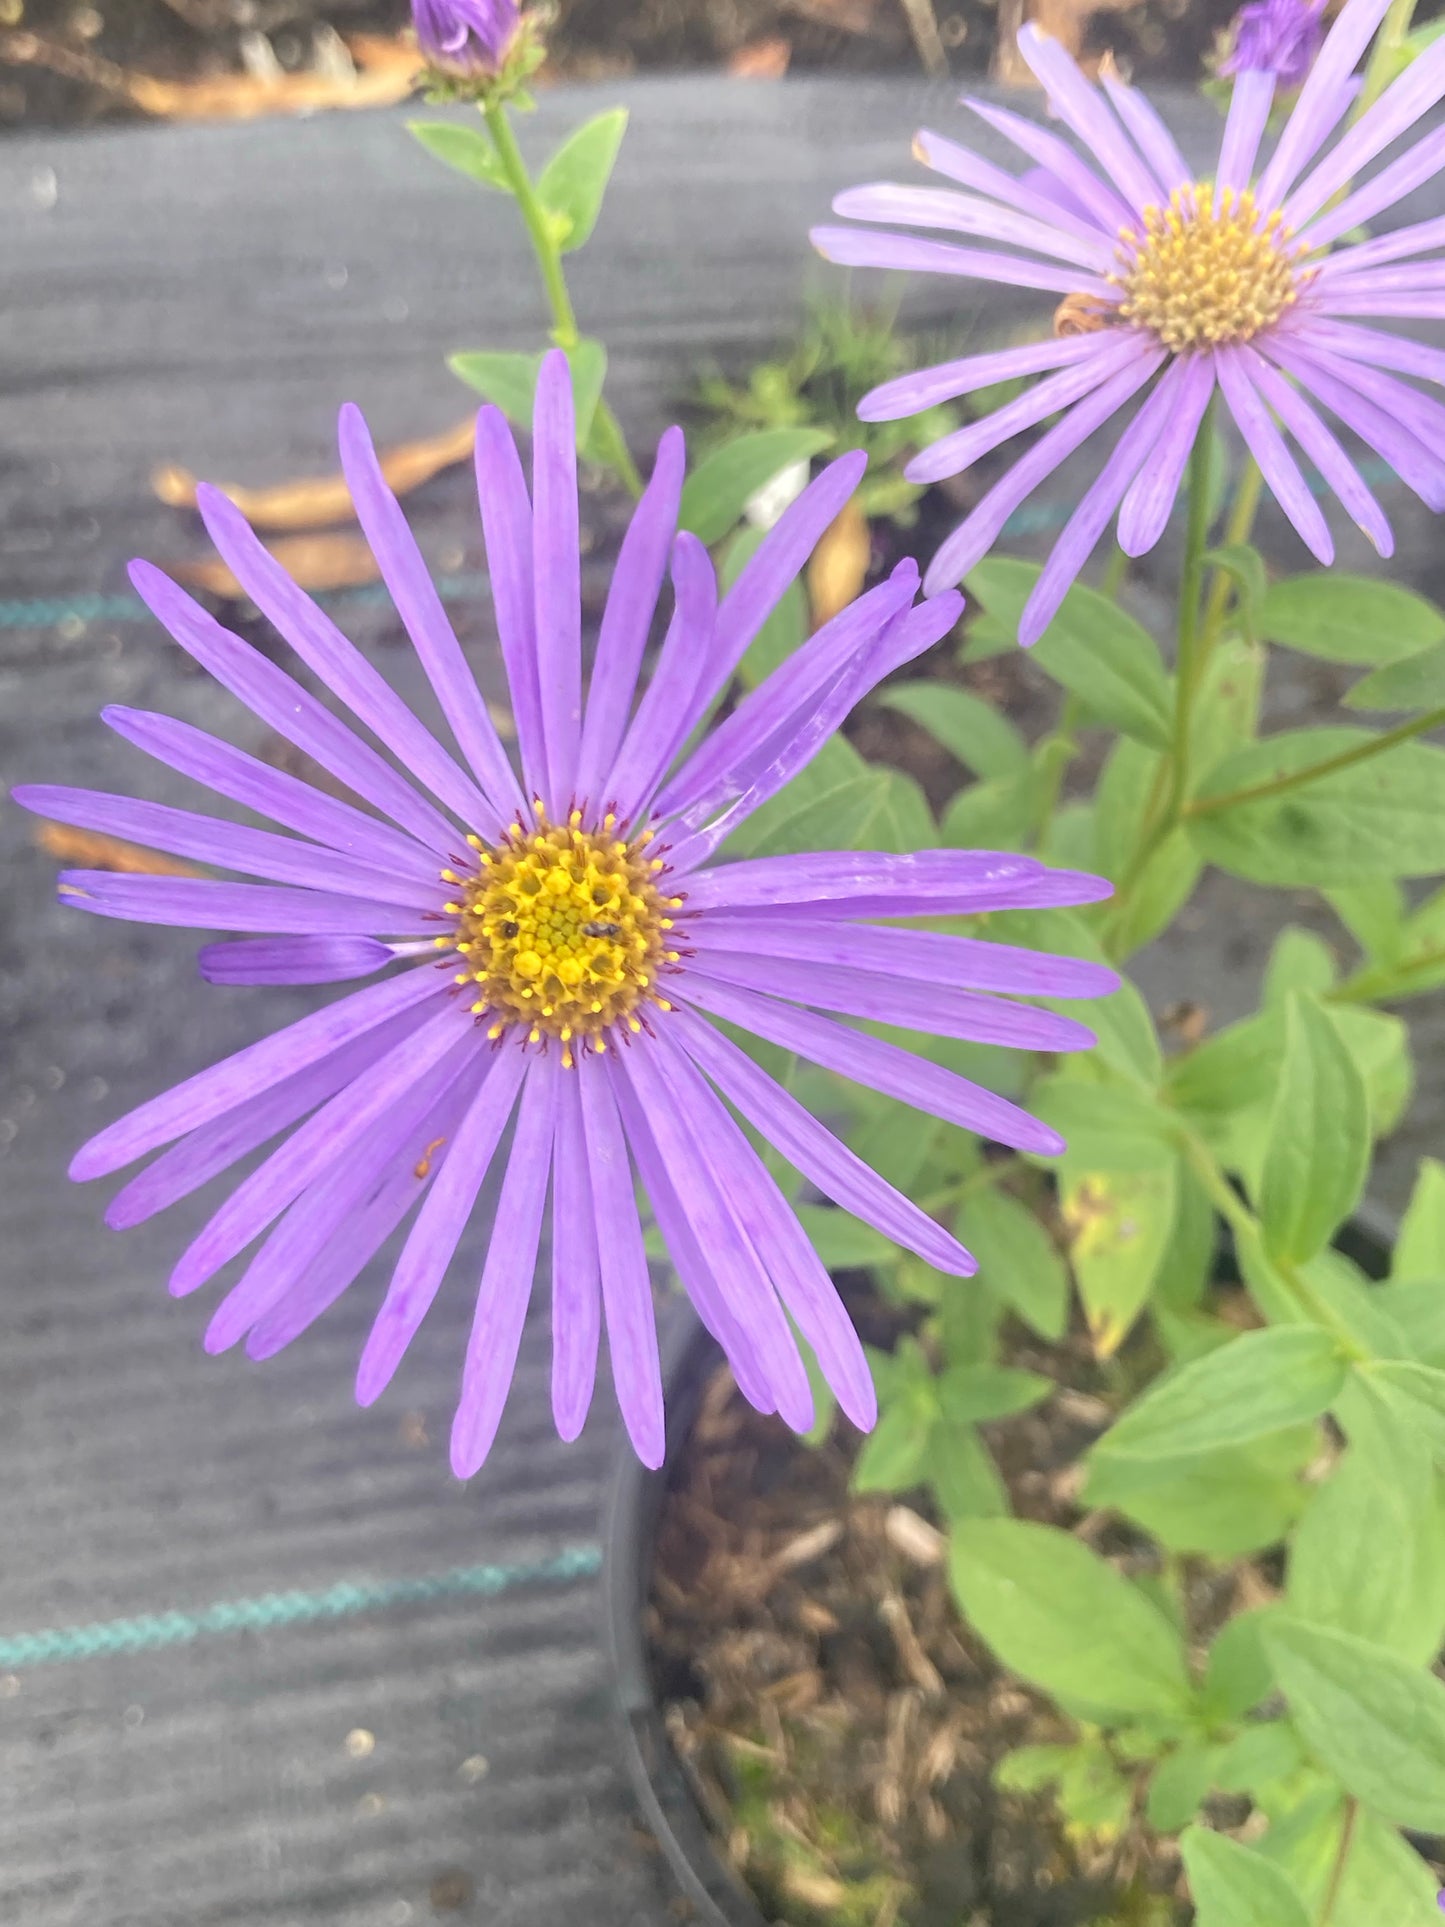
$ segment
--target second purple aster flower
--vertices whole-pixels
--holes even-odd
[[[728,836],[799,771],[874,684],[945,636],[962,606],[952,591],[918,605],[911,561],[826,625],[694,747],[688,746],[770,613],[860,479],[861,455],[836,460],[785,513],[721,603],[706,549],[676,528],[684,464],[681,433],[670,429],[623,543],[584,687],[573,403],[566,358],[550,354],[537,386],[531,491],[502,415],[481,411],[476,464],[496,620],[516,719],[519,768],[508,757],[358,413],[342,415],[342,458],[360,522],[461,754],[452,755],[263,547],[229,500],[203,490],[206,527],[248,595],[352,717],[347,723],[145,562],[132,567],[135,587],[182,648],[262,720],[369,807],[357,808],[171,717],[112,707],[104,720],[148,755],[292,832],[280,834],[125,797],[34,784],[14,794],[27,807],[262,881],[66,873],[62,899],[95,915],[239,933],[199,954],[212,982],[265,985],[376,979],[141,1105],[79,1151],[71,1175],[94,1179],[158,1153],[110,1202],[111,1225],[135,1225],[271,1143],[180,1256],[170,1290],[188,1294],[249,1253],[211,1320],[205,1344],[269,1357],[323,1315],[408,1215],[415,1213],[359,1366],[358,1398],[379,1396],[440,1289],[508,1126],[515,1121],[465,1362],[451,1460],[470,1475],[489,1452],[513,1373],[550,1199],[554,1415],[568,1438],[586,1418],[604,1322],[621,1411],[640,1457],[661,1462],[664,1415],[638,1181],[678,1273],[752,1403],[805,1430],[813,1409],[795,1324],[854,1422],[868,1427],[877,1409],[863,1351],[829,1277],[739,1120],[752,1126],[822,1193],[946,1272],[966,1276],[974,1262],[951,1235],[856,1157],[718,1026],[723,1022],[991,1140],[1045,1156],[1063,1148],[1058,1135],[1010,1102],[838,1016],[1029,1050],[1068,1051],[1093,1042],[1082,1024],[1017,998],[1090,996],[1112,989],[1112,973],[1094,964],[879,921],[1095,901],[1109,885],[1020,856],[950,850],[714,860]],[[669,567],[673,610],[654,670],[638,696],[644,650]]]

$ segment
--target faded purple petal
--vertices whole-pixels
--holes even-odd
[[[1256,204],[1267,209],[1279,206],[1291,186],[1348,109],[1353,93],[1350,76],[1387,12],[1391,0],[1348,0],[1335,22],[1301,90],[1296,103],[1256,189]]]
[[[1057,228],[1061,228],[1094,246],[1103,246],[1107,264],[1111,264],[1118,223],[1112,219],[1103,221],[1076,197],[1067,193],[1049,170],[1040,170],[1041,179],[1013,176],[971,150],[928,130],[917,133],[912,147],[915,157],[928,167]],[[1082,168],[1082,163],[1063,149],[1069,159]]]
[[[281,933],[425,936],[435,933],[436,923],[427,913],[380,907],[365,899],[290,888],[227,883],[198,878],[177,878],[75,870],[60,872],[57,884],[58,899],[71,907],[105,917],[203,929]]]
[[[1235,16],[1233,49],[1218,71],[1242,80],[1260,74],[1288,89],[1300,86],[1316,58],[1324,35],[1324,0],[1250,0]]]
[[[1350,515],[1383,557],[1393,553],[1393,535],[1383,512],[1337,440],[1302,397],[1268,361],[1245,346],[1239,351],[1252,382],[1323,476]]]
[[[1260,340],[1260,351],[1283,370],[1292,375],[1393,468],[1398,477],[1435,511],[1445,509],[1445,468],[1433,458],[1405,424],[1395,420],[1360,393],[1303,345],[1303,338],[1276,334]]]
[[[873,1170],[711,1024],[686,1009],[674,1012],[674,1025],[684,1048],[736,1108],[825,1196],[946,1273],[968,1277],[977,1270],[976,1262],[955,1238]]]
[[[1117,188],[1131,201],[1134,212],[1141,213],[1160,199],[1161,185],[1139,159],[1104,100],[1087,81],[1062,45],[1030,23],[1020,29],[1017,40],[1019,51],[1044,88],[1060,117],[1071,127]]]
[[[685,465],[685,443],[680,428],[666,429],[658,447],[653,472],[623,539],[602,618],[589,685],[577,776],[578,795],[601,807],[608,799],[600,794],[621,743],[648,636],[662,586],[676,524]]]
[[[1132,225],[1135,217],[1127,202],[1102,181],[1059,136],[1021,115],[970,96],[963,96],[963,104],[1009,140],[1058,181],[1073,203],[1083,206],[1112,239],[1121,229]]]
[[[1044,867],[1033,858],[1010,853],[939,850],[906,855],[866,852],[821,852],[749,859],[724,865],[687,879],[688,914],[713,906],[735,908],[775,905],[791,908],[808,901],[837,903],[833,914],[846,914],[840,903],[858,895],[873,894],[928,901],[939,915],[960,908],[979,889],[1011,884],[1039,875]]]
[[[1286,225],[1297,229],[1327,204],[1365,165],[1418,120],[1445,95],[1445,44],[1438,40],[1408,64],[1404,72],[1347,132],[1332,151],[1285,201],[1283,209]]]
[[[1222,346],[1214,351],[1220,387],[1243,437],[1277,501],[1316,559],[1326,566],[1333,560],[1334,545],[1323,515],[1268,412],[1249,378],[1247,368],[1234,347]]]
[[[1323,214],[1302,234],[1302,241],[1311,251],[1325,246],[1390,207],[1445,167],[1445,127],[1436,127],[1404,154]]]
[[[574,786],[581,726],[580,562],[574,405],[569,363],[560,348],[544,355],[537,382],[533,434],[533,554],[537,668],[550,792],[546,799],[554,816],[565,815]]]
[[[1061,230],[1056,224],[1035,219],[982,198],[949,190],[881,183],[851,188],[834,197],[833,212],[843,218],[939,229],[989,239],[1077,265],[1096,274],[1108,275],[1114,266],[1112,250],[1100,239],[1085,240]]]
[[[642,1464],[654,1469],[662,1465],[665,1449],[663,1394],[650,1282],[626,1142],[613,1095],[609,1065],[585,1060],[578,1070],[588,1181],[593,1203],[596,1240],[614,1385],[625,1427]]]
[[[951,244],[867,230],[821,225],[810,230],[811,242],[823,258],[839,266],[879,268],[888,271],[950,274],[1005,285],[1054,291],[1063,294],[1082,292],[1113,300],[1116,292],[1104,278],[1072,267],[1057,267],[991,251],[961,248]]]
[[[523,1050],[504,1047],[481,1062],[484,1075],[463,1116],[438,1177],[406,1241],[359,1362],[355,1397],[364,1407],[374,1402],[391,1380],[405,1352],[435,1298],[475,1204],[502,1135],[510,1119],[528,1062]]]
[[[1368,241],[1339,250],[1324,261],[1317,272],[1314,285],[1318,288],[1350,280],[1364,270],[1425,252],[1445,245],[1445,217],[1436,217],[1402,227]],[[1364,285],[1374,285],[1367,277]]]
[[[361,528],[377,561],[388,591],[456,740],[480,782],[494,813],[491,827],[498,830],[525,804],[518,782],[407,520],[383,475],[365,421],[353,403],[341,409],[339,431],[341,463]]]
[[[1445,350],[1399,336],[1349,323],[1311,316],[1307,327],[1299,330],[1299,339],[1348,358],[1445,385]]]
[[[305,937],[245,939],[205,946],[197,953],[199,974],[209,983],[220,985],[302,985],[354,980],[371,975],[395,959],[391,947],[367,937]]]
[[[219,682],[265,722],[355,792],[386,813],[422,843],[446,856],[456,843],[456,831],[446,818],[398,775],[390,765],[290,677],[218,623],[188,595],[148,562],[134,561],[127,572],[137,593],[176,641]]]
[[[1411,432],[1438,460],[1445,459],[1445,405],[1391,375],[1376,368],[1335,355],[1330,349],[1311,349],[1317,359],[1393,418],[1407,423]]]
[[[1216,383],[1212,352],[1198,352],[1175,364],[1184,371],[1175,393],[1175,409],[1162,430],[1150,457],[1128,489],[1120,509],[1117,534],[1120,547],[1129,557],[1146,553],[1161,537],[1175,502],[1197,434]]]
[[[1275,81],[1273,73],[1251,69],[1239,73],[1233,88],[1216,177],[1216,189],[1240,191],[1248,186],[1274,97]]]
[[[717,610],[717,581],[707,550],[694,534],[684,531],[675,538],[672,565],[675,607],[654,671],[635,713],[607,783],[608,802],[622,824],[640,822],[649,801],[698,718],[697,692],[707,677]]]
[[[1044,435],[985,496],[938,550],[925,577],[925,591],[931,594],[962,579],[990,549],[1015,509],[1078,447],[1149,380],[1167,356],[1142,330],[1138,335],[1135,358],[1091,395],[1076,404],[1068,414]]]
[[[508,682],[527,797],[540,796],[546,784],[545,750],[538,680],[533,599],[533,541],[532,510],[526,481],[512,434],[501,411],[490,404],[479,411],[476,428],[475,471],[496,626]]]
[[[1165,200],[1178,188],[1193,184],[1195,176],[1185,160],[1172,134],[1145,95],[1108,72],[1101,72],[1101,80],[1108,97],[1160,185]]]
[[[479,1290],[477,1307],[465,1361],[461,1398],[451,1433],[451,1464],[458,1477],[469,1478],[480,1468],[492,1446],[511,1384],[535,1271],[554,1145],[558,1059],[551,1055],[531,1061],[519,1105],[518,1120]]]
[[[553,1177],[552,1234],[552,1405],[558,1434],[565,1442],[575,1439],[583,1428],[593,1394],[599,1347],[601,1295],[598,1245],[582,1115],[579,1077],[565,1074],[559,1082]]]
[[[904,375],[882,384],[863,397],[856,410],[860,420],[871,422],[896,420],[1001,382],[1048,371],[1088,359],[1098,350],[1093,335],[1061,337],[969,357]]]
[[[1057,1133],[1014,1105],[966,1079],[904,1049],[756,993],[703,980],[690,973],[685,980],[687,1001],[846,1077],[988,1139],[1040,1155],[1056,1155],[1066,1147]]]

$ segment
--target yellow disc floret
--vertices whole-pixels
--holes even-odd
[[[1247,341],[1275,321],[1297,299],[1301,278],[1279,212],[1262,219],[1251,194],[1201,183],[1174,192],[1167,208],[1146,208],[1142,233],[1126,228],[1119,235],[1120,272],[1109,277],[1123,291],[1118,316],[1153,332],[1163,346],[1174,352]]]
[[[566,824],[551,825],[539,805],[534,830],[515,823],[501,843],[488,849],[471,837],[480,865],[472,877],[444,871],[444,880],[460,887],[458,900],[445,906],[456,919],[455,934],[438,942],[455,947],[463,966],[456,981],[476,986],[475,1014],[491,1017],[494,1037],[516,1024],[526,1025],[527,1041],[560,1040],[565,1064],[571,1064],[573,1041],[600,1040],[600,1033],[620,1021],[635,1030],[642,1026],[636,1007],[647,1002],[669,1009],[659,987],[660,972],[679,955],[669,947],[673,911],[681,900],[663,895],[656,882],[662,863],[646,854],[649,832],[628,843],[614,836],[610,817],[598,832],[582,829],[580,812],[574,811]]]

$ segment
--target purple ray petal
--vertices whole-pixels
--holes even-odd
[[[428,1019],[414,1034],[380,1058],[319,1109],[237,1186],[183,1253],[170,1278],[171,1295],[181,1297],[196,1289],[255,1238],[327,1168],[337,1162],[406,1097],[410,1088],[432,1065],[445,1057],[453,1076],[462,1073],[480,1048],[476,1030],[463,1009],[451,1007]]]
[[[861,1430],[869,1431],[877,1419],[877,1399],[863,1348],[834,1285],[784,1196],[745,1136],[686,1053],[671,1041],[671,1027],[662,1027],[655,1041],[655,1055],[664,1082],[672,1091],[695,1136],[698,1150],[732,1201],[756,1252],[764,1254],[777,1294],[815,1354],[823,1374],[847,1417]]]
[[[976,1262],[954,1237],[868,1166],[714,1026],[685,1009],[673,1013],[673,1026],[683,1047],[743,1116],[825,1196],[949,1275],[968,1276],[977,1270]]]
[[[718,984],[689,973],[685,980],[688,1001],[842,1075],[991,1140],[1041,1155],[1054,1155],[1066,1148],[1058,1134],[1003,1098],[915,1054],[812,1013],[784,1005],[755,992]]]
[[[372,665],[264,547],[237,508],[217,490],[203,485],[197,492],[197,505],[214,545],[256,605],[308,666],[438,799],[469,823],[487,826],[495,814],[478,789]],[[362,786],[359,792],[391,809],[374,787]]]
[[[701,823],[722,803],[741,793],[746,781],[741,772],[776,742],[786,741],[794,727],[860,649],[867,648],[890,619],[911,602],[918,584],[918,566],[909,558],[899,563],[886,581],[865,592],[825,624],[753,690],[748,693],[727,718],[711,730],[667,788],[672,807],[691,827]]]
[[[128,574],[137,594],[183,649],[262,720],[360,796],[373,804],[425,845],[446,855],[456,843],[456,831],[444,816],[405,782],[384,760],[296,682],[222,626],[150,563],[138,560],[129,565]]]
[[[951,851],[924,851],[912,855],[866,852],[817,852],[745,860],[721,866],[687,881],[688,914],[711,907],[744,908],[773,904],[791,907],[809,901],[839,903],[833,914],[850,914],[840,907],[845,900],[864,894],[921,898],[933,904],[938,915],[964,904],[976,890],[1038,876],[1044,867],[1034,859],[1011,853]]]
[[[669,1084],[663,1079],[651,1042],[640,1042],[618,1054],[615,1070],[629,1081],[668,1173],[680,1209],[686,1217],[731,1315],[746,1328],[759,1356],[780,1416],[797,1431],[807,1430],[814,1404],[806,1371],[764,1261],[739,1220],[732,1197],[700,1150],[689,1123],[685,1129]]]
[[[450,1063],[431,1066],[355,1141],[346,1157],[329,1165],[291,1204],[212,1316],[204,1337],[204,1349],[213,1355],[229,1349],[331,1249],[349,1255],[355,1219],[422,1122],[433,1111],[442,1092],[455,1082],[456,1070]]]
[[[1299,340],[1348,358],[1445,385],[1445,351],[1401,336],[1312,315],[1298,333]]]
[[[1342,190],[1363,167],[1435,105],[1445,93],[1445,44],[1437,41],[1418,56],[1363,116],[1347,131],[1329,155],[1295,189],[1283,206],[1285,224],[1298,230],[1336,194]]]
[[[922,164],[1045,223],[1105,249],[1101,271],[1108,272],[1119,223],[1111,218],[1102,223],[1075,198],[1042,191],[1032,179],[1015,177],[968,148],[928,130],[922,130],[914,137],[913,154]],[[1067,149],[1063,150],[1074,166],[1082,166]]]
[[[859,701],[888,675],[934,646],[956,625],[963,608],[962,596],[942,595],[892,618],[872,648],[861,649],[808,715],[795,719],[789,736],[779,748],[775,737],[738,770],[746,789],[717,820],[669,850],[670,862],[681,874],[715,851],[736,829],[809,764]]]
[[[1351,74],[1389,8],[1390,0],[1348,0],[1327,36],[1305,82],[1269,162],[1256,185],[1256,204],[1267,211],[1279,206],[1292,185],[1349,108],[1353,96]]]
[[[610,1067],[586,1059],[577,1069],[588,1178],[593,1203],[596,1240],[614,1386],[627,1433],[641,1462],[654,1470],[664,1462],[665,1440],[662,1382],[648,1270],[626,1142],[612,1092]]]
[[[1312,461],[1350,515],[1383,557],[1393,553],[1393,535],[1384,513],[1334,435],[1274,367],[1252,349],[1243,346],[1239,351],[1252,383]]]
[[[1215,375],[1212,350],[1191,354],[1175,364],[1185,371],[1175,393],[1175,409],[1163,429],[1150,456],[1124,496],[1118,523],[1118,542],[1125,555],[1136,556],[1148,552],[1161,537],[1171,512],[1203,417],[1215,387]]]
[[[714,946],[760,957],[774,957],[804,963],[851,964],[911,982],[957,986],[1021,996],[1092,997],[1108,995],[1119,987],[1119,976],[1105,965],[990,941],[936,932],[874,927],[839,921],[790,926],[757,913],[713,911],[689,922],[688,939],[704,957]]]
[[[318,1320],[355,1280],[433,1180],[446,1159],[446,1148],[461,1108],[461,1093],[453,1086],[402,1148],[390,1172],[349,1222],[346,1239],[325,1249],[317,1260],[274,1307],[260,1317],[247,1336],[245,1354],[255,1362],[274,1356]]]
[[[578,1075],[563,1075],[559,1081],[553,1180],[552,1239],[552,1405],[559,1437],[570,1442],[580,1434],[593,1396],[598,1354],[601,1311],[600,1265]]]
[[[985,199],[949,190],[880,183],[849,188],[835,197],[831,210],[841,218],[945,230],[988,239],[1074,264],[1098,275],[1108,275],[1114,266],[1112,249],[1099,238],[1085,240],[1061,230],[1054,222],[1035,219]]]
[[[16,786],[12,799],[34,813],[220,867],[324,892],[359,897],[416,911],[440,910],[448,894],[437,873],[427,885],[395,875],[377,864],[276,834],[116,794],[44,784]]]
[[[426,936],[436,934],[436,916],[377,905],[365,899],[291,888],[83,870],[61,871],[57,881],[57,898],[66,905],[103,917],[201,929],[272,933]]]
[[[990,549],[1015,509],[1078,447],[1148,381],[1166,357],[1164,348],[1150,345],[1152,338],[1139,330],[1135,358],[1091,395],[1079,402],[1033,446],[985,496],[938,550],[925,577],[925,592],[934,593],[961,580]]]
[[[1060,183],[1073,203],[1083,206],[1110,236],[1116,238],[1122,229],[1134,227],[1136,218],[1125,200],[1115,193],[1062,139],[1035,122],[1006,109],[967,95],[962,103],[1010,141]]]
[[[857,405],[859,419],[870,422],[897,420],[1000,382],[1048,371],[1090,358],[1098,349],[1094,336],[1087,334],[1047,340],[965,358],[895,378],[871,390]]]
[[[382,473],[365,421],[356,406],[347,404],[341,409],[339,431],[341,463],[361,528],[373,552],[390,595],[455,738],[493,808],[492,831],[499,829],[524,805],[521,789],[407,520]]]
[[[196,955],[200,975],[209,983],[220,985],[296,985],[351,981],[371,975],[394,960],[392,948],[368,937],[304,937],[244,939],[205,946]]]
[[[1053,1012],[939,984],[925,985],[891,978],[882,972],[846,964],[801,963],[772,957],[761,959],[710,944],[700,948],[688,971],[689,987],[696,979],[728,985],[813,1007],[931,1034],[1018,1049],[1063,1052],[1092,1048],[1096,1036],[1086,1025]]]
[[[1246,366],[1233,346],[1221,346],[1214,351],[1220,388],[1243,437],[1273,494],[1303,541],[1321,563],[1328,566],[1333,559],[1334,547],[1324,516],[1250,379]]]
[[[1040,380],[1019,397],[982,418],[940,438],[909,461],[903,473],[913,483],[933,483],[959,473],[1005,441],[1094,392],[1122,368],[1133,363],[1141,352],[1141,332],[1130,327],[1104,330],[1084,336],[1094,352]]]
[[[400,831],[286,773],[182,721],[156,713],[110,705],[101,709],[102,720],[122,737],[157,760],[219,793],[312,839],[398,875],[431,884],[439,874],[436,853]]]
[[[1248,186],[1274,97],[1276,81],[1273,71],[1254,69],[1242,71],[1235,77],[1216,176],[1216,189],[1241,191]]]
[[[749,1330],[735,1317],[694,1234],[643,1112],[620,1065],[614,1061],[607,1068],[633,1159],[669,1259],[704,1325],[725,1353],[740,1391],[756,1409],[765,1413],[776,1412],[777,1401]]]
[[[1337,297],[1345,297],[1357,303],[1374,303],[1401,293],[1411,295],[1434,294],[1440,318],[1445,318],[1445,300],[1440,299],[1440,290],[1445,287],[1445,260],[1435,258],[1424,261],[1410,260],[1394,266],[1370,265],[1356,273],[1344,273],[1321,281],[1313,292],[1313,300],[1324,314],[1330,312]]]
[[[1175,189],[1192,184],[1195,179],[1170,131],[1144,94],[1105,71],[1100,77],[1108,97],[1161,187],[1165,202]]]
[[[1311,250],[1321,248],[1390,207],[1445,167],[1445,127],[1437,127],[1391,164],[1319,217],[1299,238]]]
[[[1370,240],[1340,250],[1327,258],[1320,266],[1315,276],[1314,286],[1319,289],[1347,282],[1364,270],[1419,254],[1445,245],[1445,216],[1438,216],[1399,228]],[[1372,285],[1368,278],[1364,285]]]
[[[1074,871],[1039,868],[1023,873],[1002,874],[992,882],[953,887],[944,895],[917,887],[809,898],[759,905],[748,899],[737,905],[778,922],[846,917],[866,919],[932,917],[948,913],[974,915],[993,910],[1074,906],[1104,900],[1112,895],[1112,885],[1106,879]],[[704,881],[743,866],[735,864],[705,873]],[[785,863],[793,859],[763,859]],[[685,879],[688,886],[698,879]]]
[[[1041,83],[1058,115],[1071,127],[1117,188],[1127,197],[1138,215],[1168,194],[1140,160],[1105,102],[1089,83],[1060,43],[1029,23],[1018,32],[1019,52]]]
[[[1158,384],[1124,430],[1096,480],[1089,487],[1058,538],[1020,616],[1018,633],[1021,646],[1030,647],[1042,636],[1141,468],[1152,460],[1159,441],[1188,391],[1190,363],[1177,359],[1167,366]]]
[[[139,1224],[189,1194],[315,1108],[416,1029],[425,1014],[412,1009],[383,1022],[331,1054],[233,1106],[172,1144],[116,1193],[103,1213],[107,1226],[119,1230]]]
[[[698,691],[707,676],[717,610],[717,581],[707,550],[695,535],[683,530],[675,539],[672,564],[675,607],[657,662],[606,783],[608,801],[622,824],[641,818],[658,784],[699,718]]]
[[[539,690],[550,792],[546,799],[554,816],[566,814],[575,779],[581,723],[580,563],[574,405],[569,364],[560,348],[544,355],[536,389],[533,434],[534,553],[534,599]]]
[[[949,243],[822,224],[810,230],[812,245],[829,263],[849,267],[868,267],[904,273],[939,273],[1064,294],[1083,292],[1111,300],[1117,293],[1105,279],[1073,267],[1057,267],[991,251],[962,248]]]
[[[550,1055],[531,1060],[519,1107],[518,1120],[478,1294],[477,1308],[465,1360],[461,1397],[451,1433],[451,1464],[458,1477],[469,1478],[481,1467],[493,1443],[512,1379],[535,1272],[554,1143],[558,1058]]]
[[[1438,323],[1445,308],[1445,302],[1438,291],[1409,291],[1398,293],[1374,290],[1362,292],[1332,292],[1326,289],[1316,298],[1320,314],[1336,317],[1361,316],[1377,319],[1422,319]]]
[[[545,751],[537,667],[533,597],[532,510],[524,474],[513,437],[501,410],[488,404],[479,411],[476,430],[475,471],[496,626],[508,682],[524,783],[529,798],[540,795],[545,786]]]
[[[1393,419],[1334,372],[1330,366],[1309,352],[1304,335],[1289,336],[1279,332],[1260,340],[1260,350],[1330,410],[1393,468],[1398,477],[1434,510],[1445,509],[1445,469],[1412,434],[1407,424]]]
[[[480,1061],[478,1073],[485,1072],[447,1150],[447,1158],[406,1241],[359,1362],[355,1398],[364,1406],[374,1402],[391,1380],[405,1352],[435,1298],[472,1211],[498,1145],[511,1115],[528,1061],[521,1047],[506,1044]]]
[[[677,520],[685,463],[683,431],[671,426],[661,437],[653,472],[624,537],[613,573],[599,633],[588,692],[577,776],[578,795],[594,804],[595,818],[610,799],[601,793],[623,738],[647,639],[661,590]]]
[[[1330,349],[1311,345],[1311,353],[1316,359],[1394,419],[1407,423],[1410,431],[1438,460],[1445,459],[1445,405],[1392,375],[1371,366],[1339,356]]]

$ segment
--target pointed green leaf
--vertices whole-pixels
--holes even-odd
[[[995,1186],[974,1193],[959,1210],[954,1227],[958,1237],[979,1261],[981,1280],[1042,1337],[1055,1340],[1062,1337],[1067,1321],[1068,1281],[1063,1261],[1037,1216]]]
[[[537,196],[555,223],[558,244],[564,254],[581,247],[593,232],[628,119],[627,109],[617,108],[600,114],[572,133],[549,159],[536,183]]]
[[[688,477],[682,493],[678,527],[689,530],[710,547],[735,527],[751,497],[781,471],[816,454],[834,439],[828,430],[801,427],[762,430],[734,436],[703,459]]]
[[[488,135],[483,130],[445,121],[413,121],[408,123],[409,130],[426,151],[452,169],[486,186],[508,194],[512,192],[510,183]]]
[[[1264,638],[1330,661],[1372,665],[1391,663],[1420,652],[1445,639],[1445,616],[1425,599],[1387,579],[1355,575],[1335,570],[1281,579],[1268,587],[1258,607],[1259,631]]]
[[[1313,1927],[1304,1902],[1288,1875],[1257,1853],[1226,1836],[1196,1825],[1186,1828],[1180,1839],[1180,1849],[1196,1910],[1196,1927]]]
[[[1177,1161],[1172,1160],[1143,1171],[1078,1171],[1071,1157],[1068,1178],[1060,1197],[1061,1215],[1069,1233],[1069,1256],[1095,1350],[1101,1357],[1114,1354],[1147,1301],[1166,1250],[1174,1220]]]
[[[1193,1700],[1179,1634],[1137,1588],[1081,1541],[1053,1527],[1013,1520],[964,1520],[953,1527],[950,1563],[952,1584],[966,1617],[1007,1667],[1054,1696],[1126,1714],[1181,1714]]]
[[[1269,1256],[1299,1263],[1317,1253],[1360,1200],[1369,1166],[1371,1137],[1368,1100],[1362,1076],[1331,1018],[1314,998],[1291,991],[1286,1006],[1286,1047],[1272,1112],[1257,1204]]]
[[[1432,709],[1445,703],[1445,642],[1416,654],[1412,654],[1375,671],[1356,684],[1344,698],[1346,706],[1362,710],[1404,712]]]
[[[517,352],[468,351],[449,356],[447,365],[464,381],[500,409],[514,426],[530,430],[536,384],[542,355]],[[605,348],[598,340],[583,337],[567,354],[572,380],[578,449],[585,444],[590,434],[606,374],[607,360]]]
[[[1029,769],[1029,751],[1022,737],[995,707],[958,685],[929,678],[888,685],[878,693],[877,702],[909,718],[936,738],[962,764],[980,778],[1001,778]]]
[[[1428,1157],[1421,1160],[1414,1189],[1402,1221],[1391,1259],[1390,1276],[1392,1281],[1445,1277],[1445,1163]]]
[[[939,1420],[931,1434],[927,1456],[927,1477],[945,1518],[951,1523],[962,1519],[1007,1517],[1010,1509],[1007,1491],[991,1454],[974,1425],[948,1415]]]

